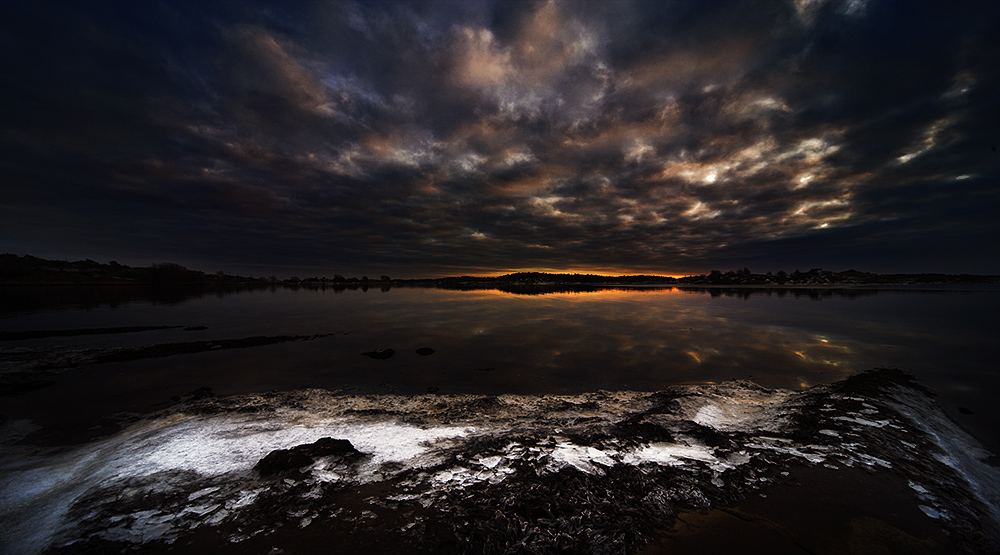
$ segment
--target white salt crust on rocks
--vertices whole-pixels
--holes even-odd
[[[706,488],[754,488],[766,481],[745,470],[792,463],[837,465],[910,472],[910,461],[927,457],[929,448],[941,468],[951,469],[974,501],[988,508],[990,518],[980,523],[988,537],[997,537],[1000,474],[982,461],[988,455],[919,394],[899,387],[883,399],[818,389],[807,392],[767,390],[743,381],[710,386],[676,388],[667,393],[603,392],[572,396],[343,396],[317,390],[207,401],[214,410],[198,415],[198,405],[182,406],[133,425],[114,436],[63,452],[12,444],[31,427],[22,422],[5,424],[0,436],[9,438],[0,455],[0,533],[5,538],[3,554],[37,554],[49,547],[84,541],[90,536],[134,544],[171,540],[194,528],[237,521],[276,491],[301,491],[300,501],[321,503],[326,489],[406,477],[386,494],[387,501],[433,507],[448,493],[476,484],[506,488],[505,481],[575,472],[602,478],[614,467],[678,471]],[[271,451],[312,443],[326,437],[345,439],[364,455],[353,462],[322,456],[296,475],[265,481],[251,469]],[[955,519],[967,501],[946,498],[955,486],[939,487],[940,476],[909,476],[923,512],[940,523]],[[819,420],[806,438],[796,426],[804,409]],[[308,526],[319,513],[336,509],[319,505],[300,516],[300,526]],[[143,497],[154,491],[170,502],[157,506],[141,506]],[[664,499],[705,495],[678,490]],[[649,430],[668,437],[644,437]],[[237,412],[255,406],[257,413]],[[268,533],[264,527],[248,534]]]

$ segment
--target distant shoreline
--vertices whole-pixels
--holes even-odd
[[[284,280],[275,283],[251,281],[201,282],[136,282],[132,281],[28,282],[0,281],[0,290],[24,288],[36,289],[103,288],[120,288],[213,289],[225,290],[252,289],[329,289],[344,290],[382,288],[430,288],[460,290],[482,290],[531,289],[541,291],[556,289],[579,291],[606,289],[635,290],[673,289],[686,290],[849,290],[884,289],[934,290],[942,286],[1000,285],[1000,278],[981,276],[990,279],[944,281],[832,283],[742,284],[682,283],[642,284],[613,282],[585,283],[555,281],[529,284],[512,282],[472,283],[451,282],[448,278],[427,280],[393,280],[388,282],[370,281],[365,283],[317,282],[291,282]]]
[[[778,288],[821,288],[1000,283],[1000,276],[986,275],[931,273],[909,274],[879,274],[854,270],[836,272],[815,268],[805,272],[799,271],[756,274],[747,269],[725,272],[714,270],[709,273],[678,278],[652,275],[630,275],[616,276],[530,272],[521,272],[493,277],[459,276],[424,279],[393,279],[385,275],[374,279],[339,276],[279,279],[275,276],[263,277],[241,276],[220,272],[209,274],[171,263],[155,264],[148,267],[132,267],[114,262],[104,263],[88,260],[70,262],[46,260],[28,255],[0,254],[0,286],[207,286],[231,288],[258,288],[271,286],[354,288],[400,286],[434,286],[446,288],[549,287],[641,287]]]

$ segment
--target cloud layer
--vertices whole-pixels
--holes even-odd
[[[0,135],[2,250],[47,255],[143,261],[174,260],[209,269],[420,276],[539,268],[576,271],[683,273],[750,265],[756,270],[817,266],[873,270],[1000,272],[997,177],[997,43],[988,33],[1000,19],[992,5],[947,8],[938,3],[796,0],[787,2],[471,2],[252,4],[15,5],[8,9],[0,94],[7,124]]]

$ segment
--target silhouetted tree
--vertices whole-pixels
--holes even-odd
[[[201,272],[190,270],[178,264],[172,263],[163,263],[159,264],[153,264],[147,271],[148,279],[155,283],[179,283],[197,281],[204,275]]]

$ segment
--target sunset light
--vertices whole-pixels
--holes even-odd
[[[534,2],[258,2],[119,4],[105,10],[88,3],[63,3],[51,11],[18,2],[5,12],[11,53],[5,62],[3,158],[0,251],[69,259],[88,258],[140,264],[169,261],[213,271],[287,275],[390,273],[402,277],[506,273],[511,268],[543,268],[557,272],[678,275],[747,267],[773,271],[820,266],[890,272],[947,270],[984,273],[1000,271],[997,253],[974,238],[997,235],[996,144],[991,124],[997,89],[992,7],[961,8],[922,2],[905,7],[860,0],[746,2],[548,1]]]

